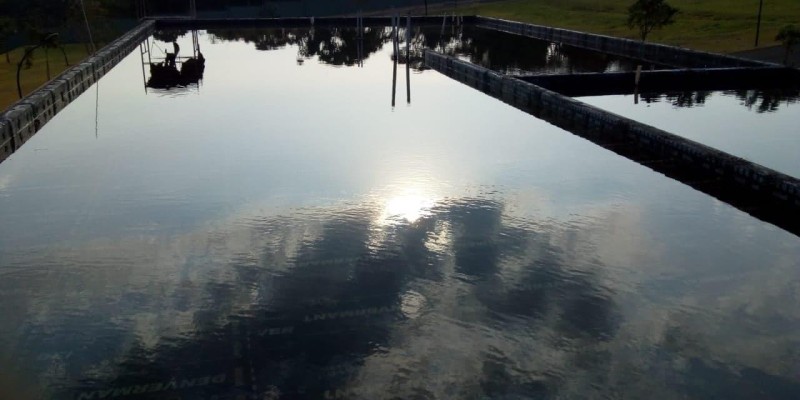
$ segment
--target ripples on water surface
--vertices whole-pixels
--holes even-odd
[[[399,76],[397,107],[391,108],[391,46],[376,47],[362,67],[335,68],[318,60],[353,60],[335,52],[349,43],[331,38],[314,47],[333,51],[303,53],[302,44],[256,45],[200,33],[200,46],[207,60],[202,87],[190,86],[179,97],[143,88],[140,54],[134,52],[100,82],[98,123],[95,127],[95,91],[90,89],[0,167],[0,398],[100,399],[105,398],[189,399],[258,398],[797,398],[800,391],[799,239],[692,189],[430,71],[411,73],[412,104],[406,106],[404,73]],[[189,35],[179,38],[183,49],[192,49]]]

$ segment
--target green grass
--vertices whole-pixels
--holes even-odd
[[[0,110],[4,109],[18,100],[16,81],[17,64],[24,53],[23,47],[8,52],[11,63],[6,63],[6,53],[0,54]],[[20,79],[23,95],[28,94],[48,81],[47,76],[44,49],[37,49],[33,58],[33,66],[29,69],[22,69]],[[62,53],[57,49],[49,49],[50,75],[52,79],[66,68]],[[69,62],[73,65],[79,63],[87,56],[86,47],[82,44],[67,44],[65,48]]]
[[[715,52],[731,52],[753,49],[759,0],[668,0],[668,3],[680,10],[674,24],[653,32],[648,38],[649,41]],[[634,0],[507,0],[459,8],[459,12],[466,15],[474,14],[629,38],[635,39],[637,34],[626,26],[627,8]],[[760,47],[775,45],[774,37],[782,26],[792,23],[800,24],[800,0],[764,0]]]

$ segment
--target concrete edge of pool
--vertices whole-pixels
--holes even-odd
[[[612,113],[525,81],[498,73],[471,63],[430,50],[425,50],[425,65],[455,80],[489,95],[545,121],[591,141],[601,146],[721,200],[760,219],[800,236],[800,221],[792,215],[800,215],[800,180],[793,177],[646,124]]]
[[[800,181],[795,178],[687,139],[588,105],[560,94],[513,77],[502,75],[473,64],[427,50],[425,54],[425,63],[446,75],[555,125],[589,139],[600,145],[728,203],[758,218],[800,235],[800,221],[790,215],[800,215]],[[355,26],[357,17],[323,17],[316,18],[191,19],[185,18],[148,19],[79,64],[75,65],[13,105],[0,115],[0,162],[6,159],[65,107],[109,71],[157,28],[206,28],[214,26],[257,27],[314,26]],[[477,16],[454,17],[450,16],[410,17],[415,24],[466,23],[482,28],[505,32],[660,64],[689,68],[760,68],[777,66],[772,64],[664,45]],[[363,17],[363,25],[389,25],[393,17]],[[669,165],[654,165],[652,156],[657,156],[657,164],[669,159]]]

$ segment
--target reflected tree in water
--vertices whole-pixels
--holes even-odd
[[[796,90],[740,90],[727,93],[734,94],[749,110],[754,110],[758,113],[772,112],[777,111],[782,104],[786,105],[796,103],[800,97],[800,91]]]
[[[167,30],[161,29],[163,30],[157,30],[153,32],[153,39],[169,44],[188,34],[188,30],[165,29]]]
[[[739,99],[742,105],[758,113],[765,113],[778,111],[781,106],[796,103],[800,97],[800,91],[794,90],[735,90],[731,91],[724,91],[724,95],[734,96]],[[703,106],[706,102],[714,93],[713,91],[685,91],[687,92],[665,93],[645,93],[640,96],[643,102],[650,104],[665,101],[675,107],[686,108],[698,107]]]
[[[405,50],[405,27],[401,26],[399,36],[401,50],[398,62],[402,64],[409,62],[415,70],[424,70],[423,50],[429,48],[452,56],[467,57],[473,63],[504,73],[518,74],[545,70],[549,72],[602,72],[633,68],[633,62],[608,55],[491,30],[468,27],[447,27],[443,30],[439,27],[425,26],[412,28],[409,55]],[[352,66],[358,63],[357,30],[350,28],[294,28],[290,29],[249,30],[213,30],[209,31],[217,40],[242,40],[248,43],[254,43],[257,50],[273,50],[296,44],[299,48],[299,56],[304,58],[319,57],[320,61],[328,64]],[[383,27],[366,28],[363,40],[363,57],[367,58],[392,41],[391,28]]]
[[[305,59],[316,57],[323,63],[340,66],[355,66],[358,61],[358,52],[357,41],[363,40],[363,53],[366,58],[380,50],[390,39],[390,34],[387,30],[380,28],[366,28],[362,39],[358,39],[356,29],[336,28],[289,28],[285,29],[251,30],[209,30],[209,33],[219,40],[241,41],[254,44],[257,50],[266,51],[282,49],[288,46],[298,46],[298,57]]]
[[[713,92],[707,91],[685,91],[687,92],[664,93],[651,93],[643,94],[640,96],[643,102],[650,104],[665,101],[675,107],[686,108],[699,107],[704,105]]]
[[[425,45],[451,56],[467,57],[471,62],[496,71],[508,74],[521,74],[545,71],[549,73],[596,72],[612,71],[632,68],[634,62],[605,54],[593,52],[564,45],[537,40],[518,35],[513,35],[497,31],[465,26],[460,34],[437,39],[445,44],[439,45],[429,42]]]

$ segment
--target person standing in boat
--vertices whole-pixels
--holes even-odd
[[[168,51],[166,54],[166,58],[167,66],[170,66],[175,67],[176,65],[176,61],[180,48],[176,41],[173,41],[173,45],[174,53],[170,53]]]

